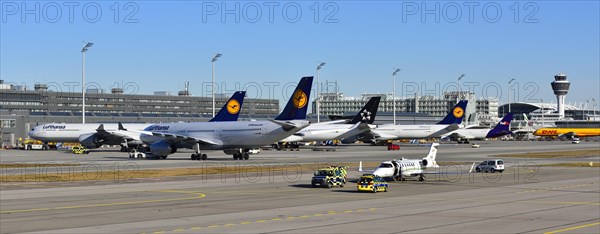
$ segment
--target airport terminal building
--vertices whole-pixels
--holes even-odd
[[[495,123],[498,119],[498,100],[491,98],[484,98],[476,99],[474,93],[464,92],[445,92],[441,97],[429,96],[417,96],[410,98],[402,98],[396,97],[396,115],[399,124],[433,123],[439,121],[449,112],[459,99],[467,99],[469,102],[465,111],[468,123],[478,123],[485,126]],[[378,96],[382,97],[379,107],[376,122],[379,123],[388,123],[392,122],[393,116],[393,96],[390,94],[375,94],[371,93],[363,94],[359,97],[346,97],[340,92],[321,93],[320,111],[321,115],[350,115],[359,111],[370,98],[374,96]],[[313,100],[313,114],[316,114],[316,102]]]
[[[158,92],[152,95],[125,94],[122,89],[114,88],[109,94],[96,90],[87,90],[86,95],[86,123],[147,123],[191,121],[208,121],[212,116],[212,97],[198,97],[192,96],[186,91],[182,91],[176,96],[163,92]],[[55,122],[60,123],[82,123],[82,94],[77,92],[56,92],[49,90],[45,84],[36,84],[33,91],[22,87],[2,84],[0,91],[0,132],[1,141],[5,145],[14,145],[18,138],[27,138],[27,132],[33,127],[39,124]],[[279,100],[269,99],[246,99],[239,118],[245,120],[271,118],[279,113]],[[217,110],[229,99],[229,94],[219,94],[216,99],[216,106]]]

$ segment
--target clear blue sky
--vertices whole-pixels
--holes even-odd
[[[441,93],[442,88],[461,74],[467,74],[461,82],[478,82],[475,92],[480,96],[499,96],[493,87],[495,81],[501,88],[501,102],[505,102],[508,77],[518,79],[519,92],[510,99],[555,101],[549,84],[557,72],[565,72],[572,83],[567,102],[600,99],[600,25],[598,1],[546,1],[528,2],[505,1],[472,3],[439,1],[302,1],[273,3],[246,1],[148,1],[127,3],[111,1],[82,2],[76,6],[61,2],[29,1],[3,1],[0,40],[0,77],[7,82],[25,83],[31,88],[35,82],[56,82],[68,90],[63,82],[81,82],[81,47],[84,40],[96,43],[87,54],[87,80],[107,90],[116,84],[135,83],[142,94],[162,90],[175,92],[182,89],[185,81],[190,81],[192,95],[208,95],[211,75],[211,57],[217,52],[224,54],[216,64],[217,81],[226,85],[226,93],[247,86],[249,97],[275,98],[283,100],[282,90],[303,76],[315,75],[319,60],[328,63],[321,72],[321,80],[338,81],[340,90],[347,96],[356,96],[365,92],[392,93],[392,67],[400,67],[397,91],[402,96],[403,82],[416,82],[422,93]],[[231,14],[221,15],[224,6]],[[264,82],[279,82],[276,87]],[[314,9],[319,4],[318,18]],[[102,10],[101,16],[96,14],[97,8]],[[296,14],[297,8],[302,10],[301,16]],[[426,7],[429,14],[421,15]],[[438,82],[441,89],[435,89]]]

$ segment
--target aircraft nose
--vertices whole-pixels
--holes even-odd
[[[383,169],[377,169],[373,171],[373,174],[377,176],[384,177],[385,177],[385,173],[386,174]]]

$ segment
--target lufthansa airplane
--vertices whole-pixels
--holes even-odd
[[[156,157],[165,158],[170,154],[176,152],[178,148],[188,148],[196,151],[191,156],[191,160],[207,160],[207,154],[201,154],[201,150],[222,150],[227,154],[233,155],[233,159],[249,159],[249,153],[251,149],[279,141],[295,133],[310,124],[305,118],[309,100],[313,77],[303,77],[299,83],[281,114],[275,120],[261,121],[213,122],[201,122],[158,124],[149,126],[142,131],[137,132],[141,141],[149,145],[150,153]],[[240,111],[231,109],[226,108],[230,111]]]
[[[471,128],[459,129],[451,132],[442,136],[442,138],[449,138],[456,141],[460,143],[469,143],[469,140],[477,139],[494,138],[506,135],[512,133],[509,128],[510,123],[513,118],[513,113],[509,113],[493,128]]]
[[[95,123],[79,124],[67,123],[51,123],[34,127],[28,134],[31,138],[45,142],[77,142],[90,149],[97,148],[103,145],[121,145],[121,151],[125,152],[130,147],[140,146],[144,144],[139,138],[139,134],[132,133],[119,130],[119,124],[113,123],[99,124]],[[241,109],[245,95],[245,91],[238,91],[232,95],[224,107],[210,122],[237,121],[239,115],[239,111],[233,111]],[[126,124],[120,128],[125,127],[132,131],[141,131],[153,124]]]
[[[317,141],[340,140],[360,134],[369,130],[370,128],[369,124],[372,124],[375,118],[381,97],[372,97],[358,113],[356,116],[347,123],[337,123],[340,121],[334,121],[319,123],[312,123],[307,127],[288,137],[282,140],[282,142],[304,142]]]
[[[380,125],[363,134],[359,139],[374,141],[379,141],[403,139],[413,139],[434,138],[438,138],[445,134],[451,132],[460,128],[459,125],[462,121],[468,101],[466,100],[460,100],[443,120],[436,124],[422,125],[400,125],[388,124]]]

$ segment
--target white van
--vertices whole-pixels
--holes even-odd
[[[476,172],[489,172],[493,173],[497,171],[501,173],[504,171],[504,163],[502,159],[498,159],[494,160],[490,160],[484,161],[475,167]]]

